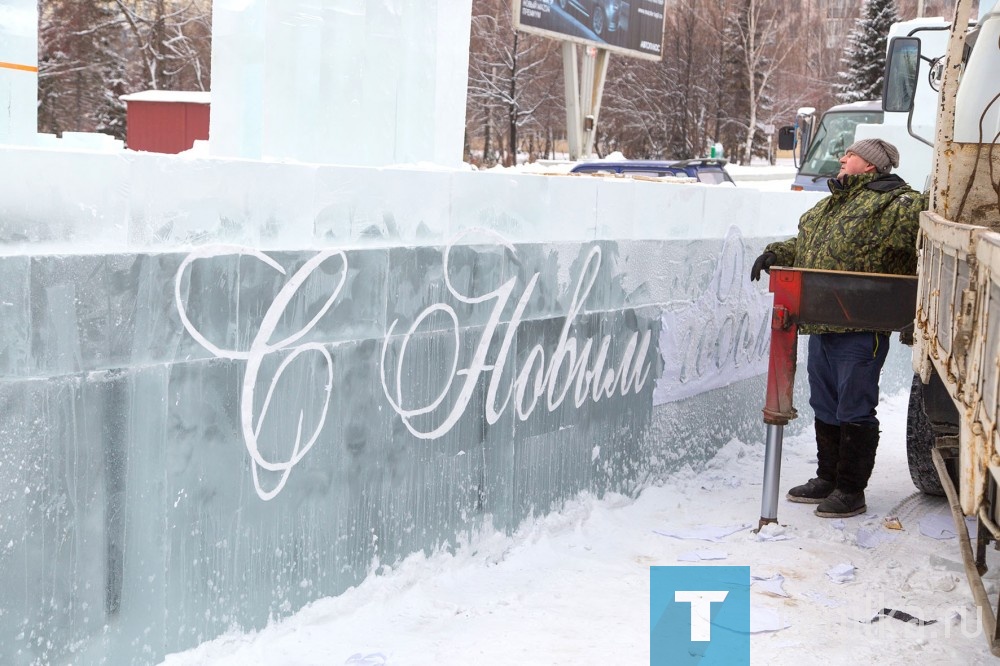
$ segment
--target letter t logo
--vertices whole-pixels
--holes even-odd
[[[690,615],[690,640],[702,642],[711,641],[711,603],[724,601],[728,595],[728,591],[675,591],[674,598],[675,602],[685,602],[691,604]]]

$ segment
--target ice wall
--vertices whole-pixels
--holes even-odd
[[[663,371],[658,346],[663,297],[641,284],[629,265],[654,265],[664,257],[711,259],[726,241],[514,244],[491,244],[276,252],[207,245],[187,252],[11,256],[0,258],[5,341],[0,399],[0,583],[5,591],[0,619],[4,663],[141,663],[216,635],[232,624],[252,627],[357,583],[367,574],[412,552],[449,545],[486,521],[510,529],[532,512],[545,512],[582,490],[632,492],[659,470],[646,461],[680,455],[676,440],[649,437],[652,428],[667,437],[679,426],[654,417],[653,390]],[[704,436],[694,461],[720,444]]]
[[[801,212],[820,198],[818,193],[773,192],[750,189],[574,176],[545,176],[507,171],[479,172],[458,169],[376,168],[215,159],[131,152],[60,151],[7,147],[0,154],[0,240],[2,251],[41,253],[170,250],[189,245],[220,241],[271,249],[382,244],[443,244],[465,229],[490,229],[515,242],[526,241],[724,238],[735,224],[746,238],[776,238],[793,234]],[[652,264],[646,268],[649,280],[664,281]]]
[[[0,144],[34,145],[37,129],[38,52],[37,39],[38,11],[37,0],[0,0]]]
[[[471,0],[217,0],[213,4],[211,151],[214,156],[279,159],[306,162],[380,166],[390,164],[425,162],[453,166],[462,160],[471,10]]]
[[[769,299],[763,286],[746,280],[749,264],[766,241],[793,233],[798,215],[817,195],[568,176],[302,165],[173,156],[7,149],[0,152],[0,253],[0,632],[0,663],[147,663],[237,626],[258,627],[319,597],[336,594],[409,553],[450,547],[485,524],[511,530],[528,515],[549,511],[581,491],[631,493],[685,464],[700,465],[731,437],[760,442]],[[800,423],[811,418],[800,391]]]

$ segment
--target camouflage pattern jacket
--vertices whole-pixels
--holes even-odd
[[[927,207],[926,197],[912,189],[898,175],[869,173],[846,176],[843,183],[836,178],[829,181],[831,195],[818,203],[800,218],[797,237],[767,245],[765,249],[777,255],[776,265],[814,269],[910,275],[915,275],[917,265],[916,242],[919,225],[919,213]],[[803,334],[852,331],[857,329],[804,325],[798,330]]]

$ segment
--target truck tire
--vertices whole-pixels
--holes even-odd
[[[913,484],[917,489],[926,494],[941,496],[945,494],[931,455],[935,440],[934,431],[924,409],[924,386],[918,375],[914,375],[910,393],[907,418],[906,440],[908,467]]]

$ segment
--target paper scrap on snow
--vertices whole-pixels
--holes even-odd
[[[780,574],[775,574],[769,577],[751,576],[752,585],[759,591],[782,597],[788,597],[789,595],[783,588],[784,577]]]
[[[804,592],[802,596],[807,599],[825,607],[831,608],[841,606],[843,602],[829,597],[817,592],[807,591],[809,592]]]
[[[749,528],[751,524],[743,524],[741,525],[719,526],[705,526],[689,528],[683,528],[668,530],[652,530],[657,534],[664,536],[683,539],[701,540],[715,542],[720,542],[725,537],[735,533]]]
[[[921,534],[939,540],[943,540],[956,538],[957,534],[954,522],[950,514],[945,514],[933,513],[924,516],[919,523],[919,529]],[[967,517],[966,524],[971,536],[975,534],[975,518]]]
[[[704,549],[696,551],[689,551],[678,555],[677,560],[691,562],[715,560],[723,560],[728,558],[728,552],[717,550]]]
[[[860,528],[857,533],[856,538],[856,544],[860,547],[868,549],[875,548],[883,543],[895,540],[898,536],[877,527],[871,528]]]
[[[848,563],[841,563],[833,567],[826,572],[827,576],[835,583],[846,583],[854,580],[855,576],[855,567]]]
[[[783,620],[778,612],[772,609],[751,606],[750,621],[750,634],[777,631],[787,628],[791,625]]]

